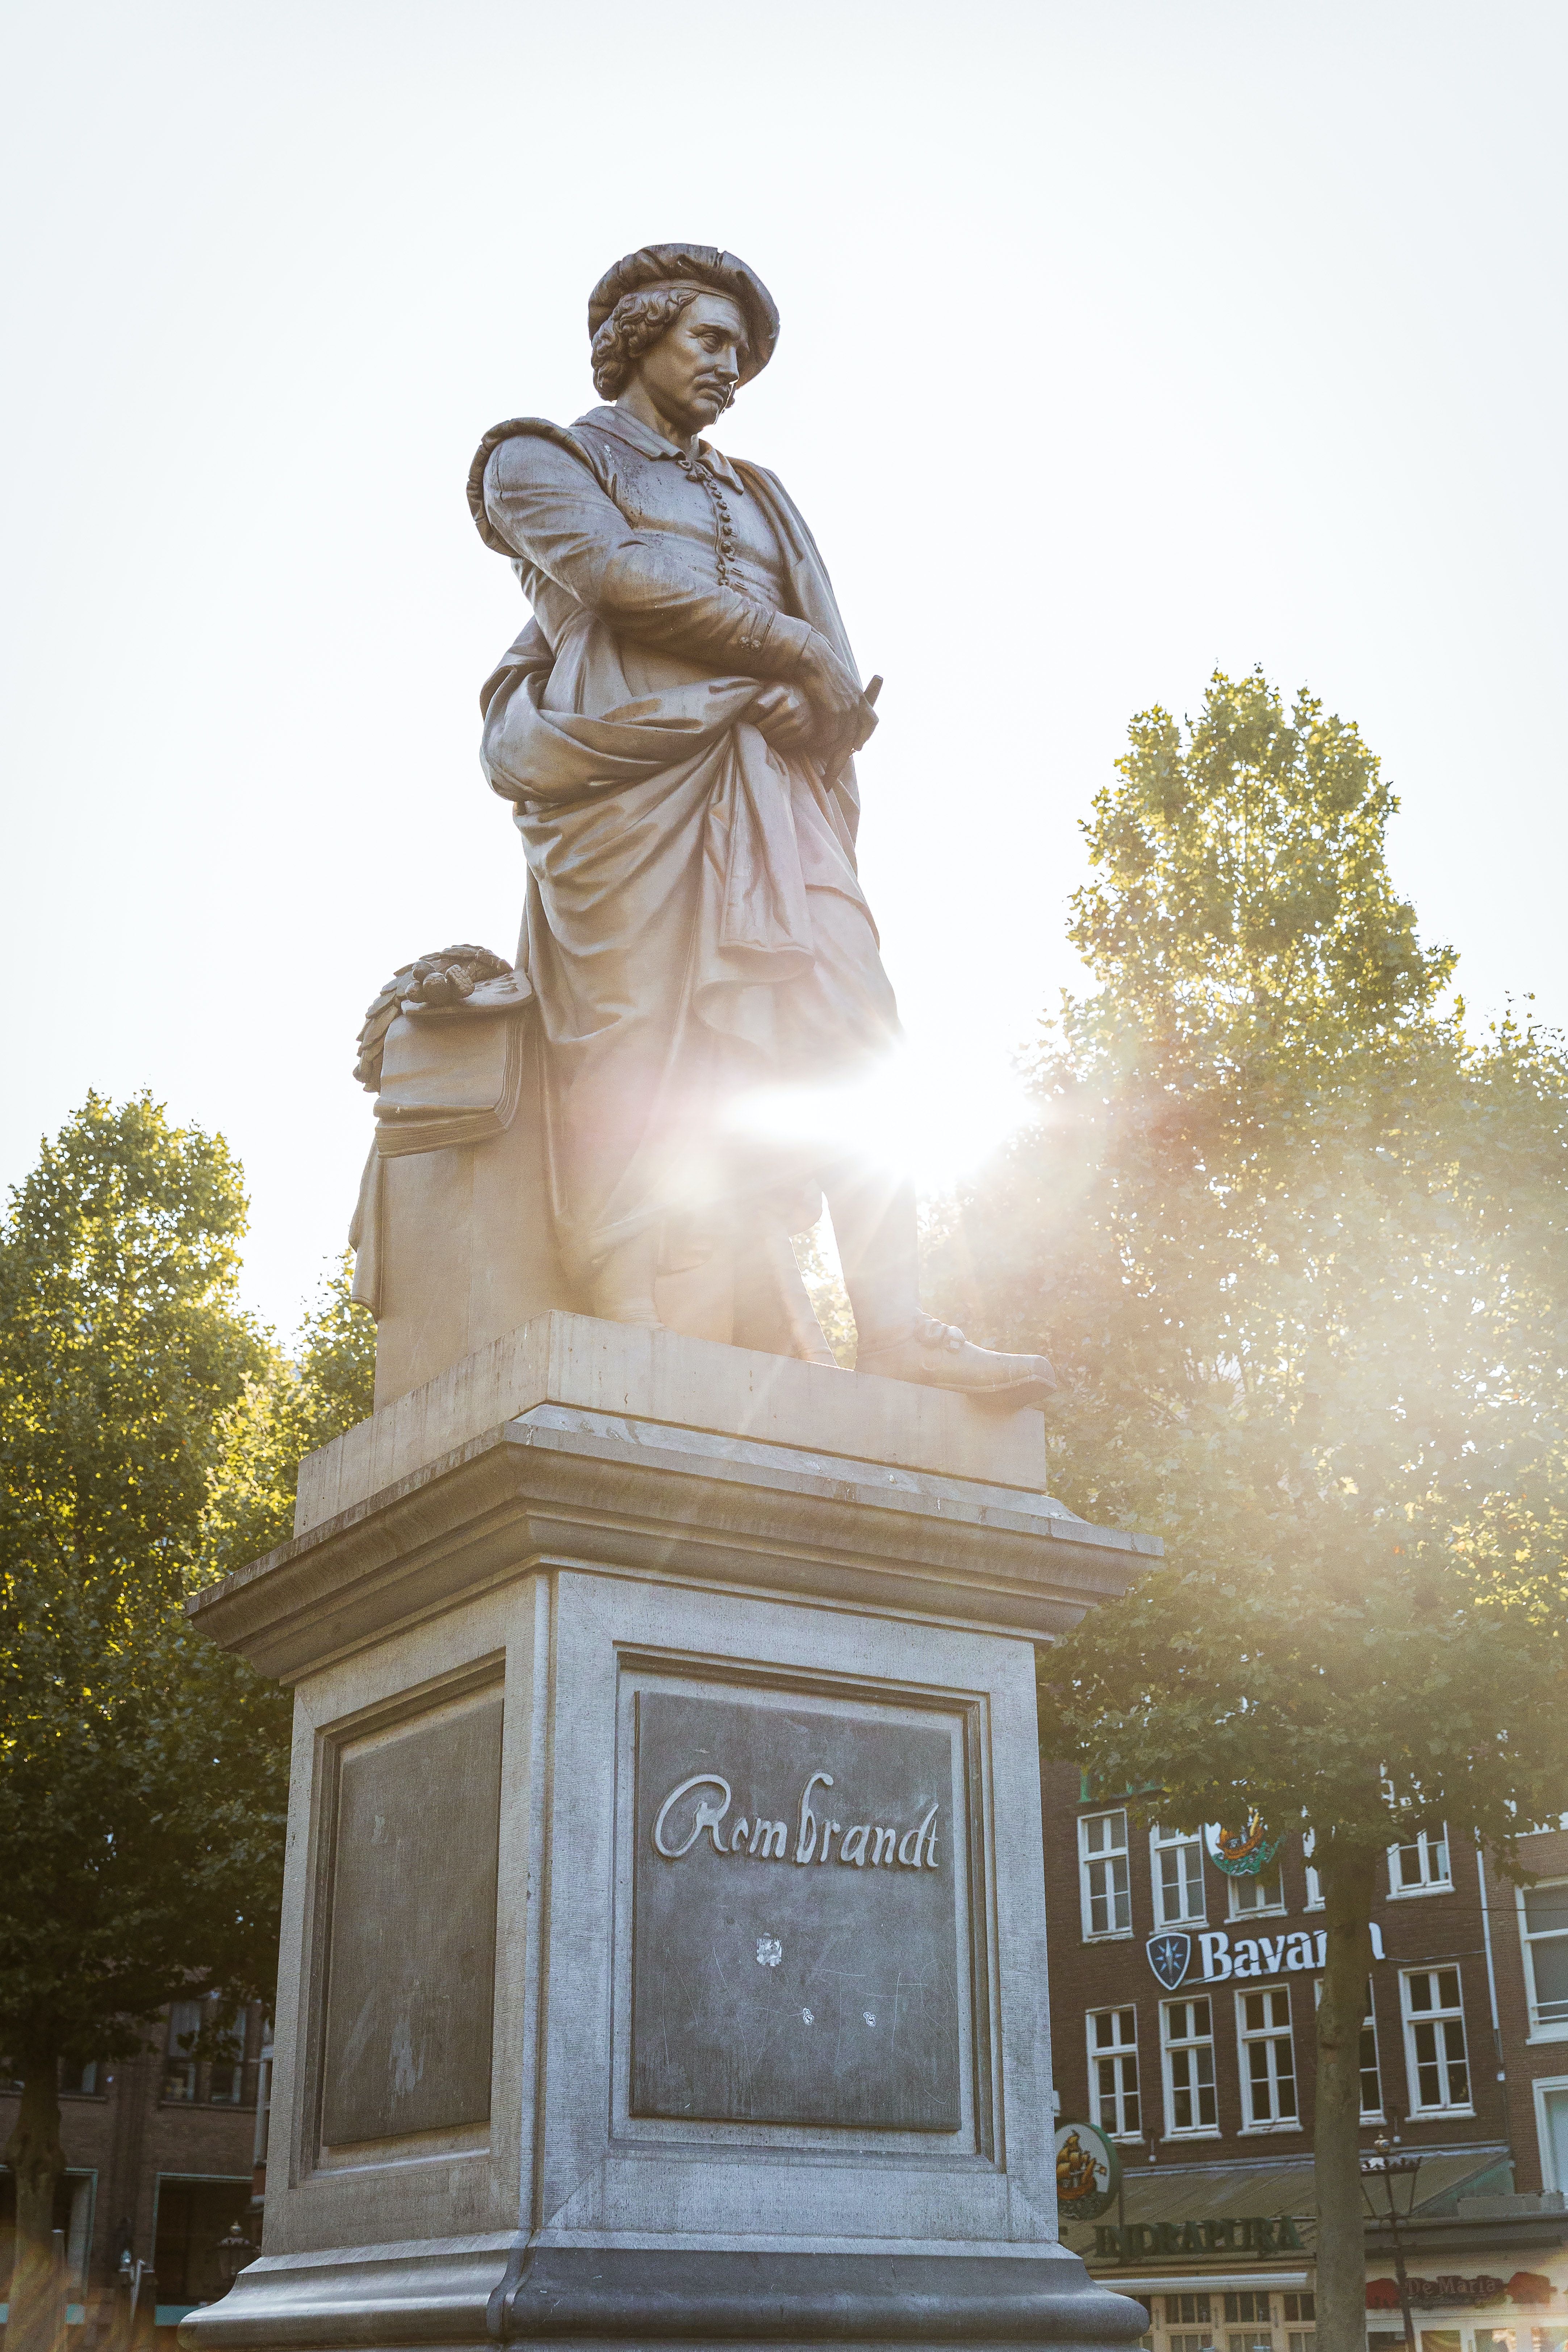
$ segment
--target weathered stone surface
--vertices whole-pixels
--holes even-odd
[[[294,1528],[302,1534],[481,1434],[548,1402],[740,1438],[772,1440],[830,1454],[1037,1491],[1045,1485],[1044,1420],[1040,1412],[984,1406],[949,1393],[587,1317],[552,1312],[486,1347],[307,1457],[300,1471]]]
[[[865,1705],[806,1710],[777,1694],[720,1702],[668,1690],[640,1694],[637,1722],[631,2110],[638,2115],[952,2132],[959,2128],[959,2005],[971,1998],[970,1953],[963,1947],[958,1891],[964,1864],[963,1822],[955,1816],[954,1790],[963,1790],[962,1727],[894,1723]]]
[[[489,2121],[490,2096],[502,1700],[498,1691],[347,1744],[335,1756],[336,1803],[328,1904],[321,2140],[333,2146]]]
[[[1100,2295],[1055,2238],[1033,1644],[1137,1573],[1148,1550],[1059,1513],[1026,1491],[806,1451],[782,1409],[770,1441],[546,1403],[342,1513],[198,1601],[197,1622],[299,1685],[265,2250],[229,2299],[186,2323],[193,2346],[323,2348],[571,2336],[591,2343],[1121,2342],[1140,2331],[1137,2306]],[[448,2097],[416,2121],[334,2084],[331,1758],[431,1729],[495,1686],[503,1691],[489,2099]],[[649,1843],[670,1792],[712,1763],[730,1789],[705,1790],[727,1849],[678,1801],[665,1818],[669,1860]],[[732,1852],[740,1810],[784,1824],[788,1859]],[[429,1820],[471,1802],[469,1765],[433,1768]],[[814,2034],[829,2021],[840,2046],[803,2064],[785,2031]],[[385,2130],[337,2141],[340,2099]],[[723,1905],[722,1872],[778,1891]],[[393,1971],[419,1963],[417,1924],[388,1950]],[[369,2011],[386,2053],[396,1998]],[[480,2033],[447,2053],[465,2084]],[[889,2062],[881,2037],[890,1993],[898,2032]],[[720,2063],[732,2028],[746,2063]],[[383,1901],[368,1874],[355,1900]]]

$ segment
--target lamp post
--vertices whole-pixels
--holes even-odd
[[[226,2288],[232,2288],[240,2272],[255,2256],[257,2249],[245,2234],[237,2219],[217,2244],[216,2252],[220,2269]]]
[[[1416,2341],[1394,2191],[1395,2176],[1406,2176],[1409,2189],[1404,2219],[1408,2221],[1414,2206],[1415,2179],[1421,2161],[1421,2155],[1403,2152],[1396,2111],[1393,2111],[1394,2135],[1380,2134],[1369,2154],[1362,2156],[1360,2167],[1367,2207],[1373,2219],[1382,2220],[1368,2183],[1382,2179],[1387,2200],[1386,2219],[1389,2224],[1406,2352],[1416,2352]]]

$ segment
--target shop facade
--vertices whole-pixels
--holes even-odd
[[[1323,1957],[1323,1907],[1309,1850],[1296,1835],[1227,1869],[1215,1840],[1137,1826],[1126,1802],[1097,1796],[1065,1767],[1046,1768],[1053,2067],[1062,2118],[1099,2131],[1120,2173],[1113,2201],[1062,2231],[1094,2273],[1138,2296],[1150,2311],[1149,2352],[1315,2352],[1314,2015]],[[1524,1843],[1536,1885],[1521,1892],[1440,1829],[1388,1853],[1380,1879],[1362,2059],[1363,2149],[1393,2136],[1419,2166],[1393,2179],[1420,2352],[1568,2352],[1568,1831],[1554,1825]],[[1366,2228],[1368,2352],[1397,2352],[1404,2341],[1384,2182],[1372,2179]]]

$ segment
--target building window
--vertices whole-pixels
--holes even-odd
[[[197,2095],[198,2063],[191,2051],[202,2026],[204,2003],[196,2000],[173,2003],[169,2011],[164,2075],[162,2095],[164,2101],[194,2103]]]
[[[1240,2051],[1245,2127],[1256,2129],[1299,2123],[1289,1990],[1282,1987],[1236,1995]]]
[[[1206,1997],[1162,2003],[1162,2031],[1167,2136],[1215,2136],[1217,2130],[1211,2004]]]
[[[1459,1969],[1454,1967],[1403,1970],[1401,1979],[1412,2115],[1471,2111]]]
[[[1157,1827],[1151,1832],[1151,1869],[1156,1927],[1178,1927],[1206,1922],[1202,1838]]]
[[[1285,2293],[1282,2297],[1284,2320],[1288,2332],[1288,2352],[1316,2352],[1315,2296],[1312,2293]]]
[[[1312,1858],[1315,1849],[1315,1832],[1310,1829],[1303,1833],[1303,1853],[1305,1867],[1305,1899],[1303,1908],[1310,1910],[1324,1908],[1324,1903],[1320,1874],[1313,1864]]]
[[[156,2185],[153,2252],[159,2304],[185,2306],[219,2300],[227,2289],[219,2246],[229,2232],[254,2230],[250,2179],[195,2178],[161,2175]]]
[[[1211,2302],[1207,2294],[1187,2293],[1164,2296],[1164,2313],[1169,2352],[1212,2352]]]
[[[1270,2296],[1265,2293],[1237,2292],[1226,2294],[1223,2300],[1227,2330],[1226,2352],[1273,2352]]]
[[[1124,1810],[1080,1818],[1079,1826],[1083,1934],[1086,1939],[1131,1934],[1127,1817]]]
[[[1271,1873],[1229,1877],[1229,1916],[1234,1919],[1258,1915],[1283,1914],[1286,1909],[1282,1880],[1282,1870],[1277,1864]]]
[[[102,2096],[106,2095],[106,2069],[97,2062],[81,2063],[61,2061],[59,2088],[62,2095],[83,2096]]]
[[[1447,1825],[1439,1832],[1420,1832],[1414,1841],[1388,1848],[1389,1882],[1391,1897],[1452,1890]]]
[[[1543,2188],[1561,2190],[1568,2181],[1568,2076],[1539,2077],[1532,2085],[1536,2115],[1537,2134]]]
[[[1369,1978],[1367,1991],[1367,2012],[1363,2021],[1360,2041],[1361,2121],[1365,2122],[1384,2121],[1384,2111],[1373,1987]]]
[[[1568,1881],[1556,1881],[1519,1891],[1521,1940],[1525,1956],[1525,1977],[1532,2032],[1545,2028],[1553,2037],[1568,2032]]]
[[[1142,2139],[1135,2011],[1131,2008],[1089,2011],[1087,2021],[1092,2109],[1091,2119],[1113,2137]]]
[[[245,2011],[224,2012],[210,1998],[172,2003],[166,2031],[164,2074],[161,2096],[167,2103],[238,2105],[246,2104],[244,2051],[247,2021]],[[216,2054],[206,2059],[197,2059],[200,2036]]]

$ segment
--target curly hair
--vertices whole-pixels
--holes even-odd
[[[697,284],[679,284],[630,293],[621,298],[592,340],[591,359],[594,383],[602,400],[614,401],[626,387],[637,361],[648,351],[704,289]]]

